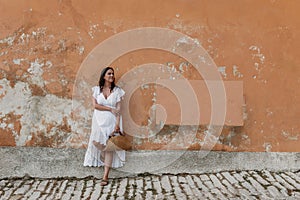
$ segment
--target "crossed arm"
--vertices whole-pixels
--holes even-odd
[[[95,98],[92,98],[93,105],[94,109],[96,109],[102,111],[106,111],[111,112],[116,116],[116,120],[115,131],[118,132],[120,131],[120,114],[121,106],[121,102],[119,102],[116,104],[116,108],[113,108],[99,104],[97,102]]]

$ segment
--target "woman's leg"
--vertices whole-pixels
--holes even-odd
[[[109,173],[112,163],[113,156],[113,152],[111,151],[105,151],[105,161],[104,172],[102,181],[103,180],[108,180]]]
[[[99,142],[93,141],[94,146],[99,150],[101,151],[105,149],[106,146],[102,144]]]

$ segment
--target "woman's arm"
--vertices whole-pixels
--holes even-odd
[[[96,109],[102,111],[107,111],[111,112],[115,115],[117,116],[119,114],[119,110],[114,108],[109,107],[101,105],[102,104],[98,104],[95,98],[93,98],[93,105],[94,109]]]
[[[98,104],[95,98],[92,98],[93,105],[94,109],[96,109],[102,111],[108,111],[112,112],[113,109],[109,107]]]
[[[116,116],[116,125],[115,128],[116,126],[115,131],[120,131],[120,114],[121,106],[121,102],[118,102],[116,105],[116,109],[118,112]]]

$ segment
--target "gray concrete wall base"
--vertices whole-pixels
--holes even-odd
[[[233,170],[257,170],[284,171],[295,171],[300,169],[300,152],[244,152],[188,151],[134,151],[132,152],[127,152],[127,161],[125,166],[111,171],[110,177],[114,178],[118,177],[133,176],[140,173],[162,174],[167,173],[173,174],[186,173],[206,173]],[[27,175],[34,177],[48,178],[59,177],[74,177],[81,178],[89,176],[93,176],[97,178],[101,178],[103,171],[103,167],[84,167],[83,162],[85,151],[84,149],[64,149],[52,148],[30,147],[0,147],[0,156],[1,160],[0,167],[0,178],[13,177],[20,177]]]

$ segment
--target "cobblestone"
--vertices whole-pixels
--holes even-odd
[[[87,177],[83,179],[75,178],[58,178],[46,179],[26,177],[14,178],[8,178],[0,180],[0,200],[25,199],[33,200],[38,199],[88,199],[114,199],[118,200],[129,199],[294,199],[300,199],[300,176],[299,172],[280,172],[258,171],[227,171],[218,173],[188,174],[180,174],[176,175],[166,174],[162,175],[142,174],[138,176],[114,179],[110,179],[108,185],[104,187],[100,185],[101,180],[91,177]]]

